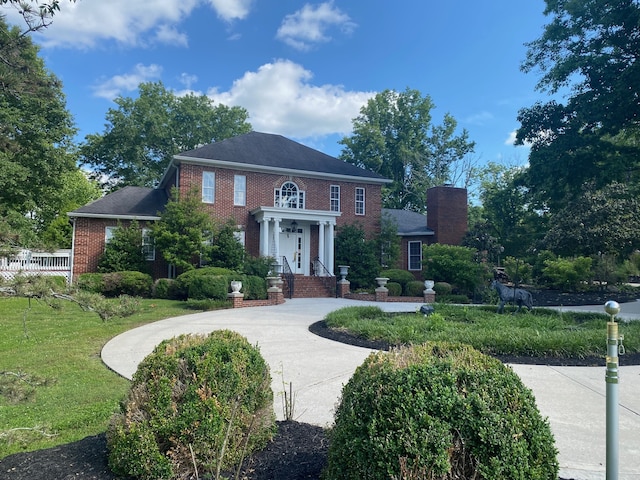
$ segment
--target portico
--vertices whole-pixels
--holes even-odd
[[[336,219],[340,216],[339,212],[262,206],[250,211],[260,226],[260,255],[274,258],[281,262],[285,259],[294,274],[311,275],[333,275],[334,253],[334,243]],[[317,258],[326,270],[311,267],[315,257],[312,251],[312,245],[317,245]]]

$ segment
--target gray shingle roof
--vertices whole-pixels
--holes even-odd
[[[382,213],[383,217],[386,215],[390,217],[396,223],[399,236],[427,236],[434,235],[434,231],[427,227],[426,215],[411,211],[405,210],[383,208]]]
[[[296,142],[280,135],[255,132],[246,134],[205,145],[196,149],[181,153],[174,158],[181,160],[189,159],[227,162],[241,164],[238,168],[249,165],[263,169],[283,169],[330,175],[340,175],[360,178],[378,183],[385,183],[389,181],[377,173],[363,169]]]
[[[159,212],[163,211],[168,200],[165,190],[131,186],[127,186],[79,208],[67,214],[72,217],[94,216],[117,217],[157,217]]]

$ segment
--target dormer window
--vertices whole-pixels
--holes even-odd
[[[274,206],[282,208],[300,209],[304,209],[304,191],[299,190],[298,186],[293,182],[285,182],[279,189],[275,189]]]

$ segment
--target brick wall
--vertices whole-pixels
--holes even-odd
[[[328,211],[330,207],[330,185],[340,185],[340,204],[341,216],[337,218],[337,228],[347,224],[360,223],[369,237],[376,236],[380,232],[381,185],[326,180],[299,176],[291,176],[253,172],[247,172],[242,170],[211,168],[201,165],[182,163],[180,175],[180,193],[185,194],[195,185],[200,193],[203,171],[211,171],[215,173],[215,196],[213,204],[206,204],[206,208],[216,220],[223,221],[232,218],[244,229],[247,251],[253,255],[257,255],[259,251],[259,225],[249,213],[260,206],[274,206],[274,190],[280,188],[285,181],[295,182],[299,189],[305,192],[305,210],[321,210]],[[233,206],[235,175],[244,175],[246,179],[246,206]],[[357,187],[365,188],[365,215],[355,215],[355,192]],[[317,253],[317,239],[315,246]]]
[[[119,222],[115,219],[107,219],[85,218],[80,217],[75,219],[75,233],[74,248],[73,271],[73,281],[77,280],[77,276],[86,273],[96,272],[99,260],[105,249],[105,230],[107,226],[117,227]],[[152,274],[154,278],[167,277],[167,265],[161,258],[159,252],[156,252],[156,261],[152,262]],[[130,225],[130,221],[123,220],[119,223],[124,227]],[[148,226],[147,222],[141,221],[138,223],[141,229]]]
[[[435,233],[433,241],[441,244],[460,245],[467,230],[467,193],[466,189],[447,186],[437,186],[427,190],[427,226],[432,229]]]

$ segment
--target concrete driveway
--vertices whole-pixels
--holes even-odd
[[[341,299],[292,299],[279,306],[246,308],[199,313],[160,321],[125,332],[109,341],[102,350],[102,358],[107,366],[126,378],[131,378],[140,362],[160,341],[185,333],[208,333],[217,329],[230,329],[243,335],[253,344],[257,344],[271,368],[275,396],[274,407],[278,418],[282,420],[282,393],[291,382],[295,397],[295,420],[322,426],[332,425],[335,406],[339,399],[342,387],[372,350],[330,341],[310,333],[308,327],[332,311],[345,306],[369,304],[365,302]],[[562,477],[583,480],[605,479],[606,450],[605,425],[605,367],[567,367],[512,365],[513,369],[533,392],[542,415],[548,417],[556,440]],[[640,366],[624,366],[624,357],[620,358],[620,441],[620,480],[640,480]],[[370,303],[389,311],[416,311],[423,303]],[[622,304],[621,318],[640,319],[640,301],[633,304]],[[571,309],[603,311],[601,306],[564,308]],[[603,331],[603,355],[606,347],[606,331]]]

